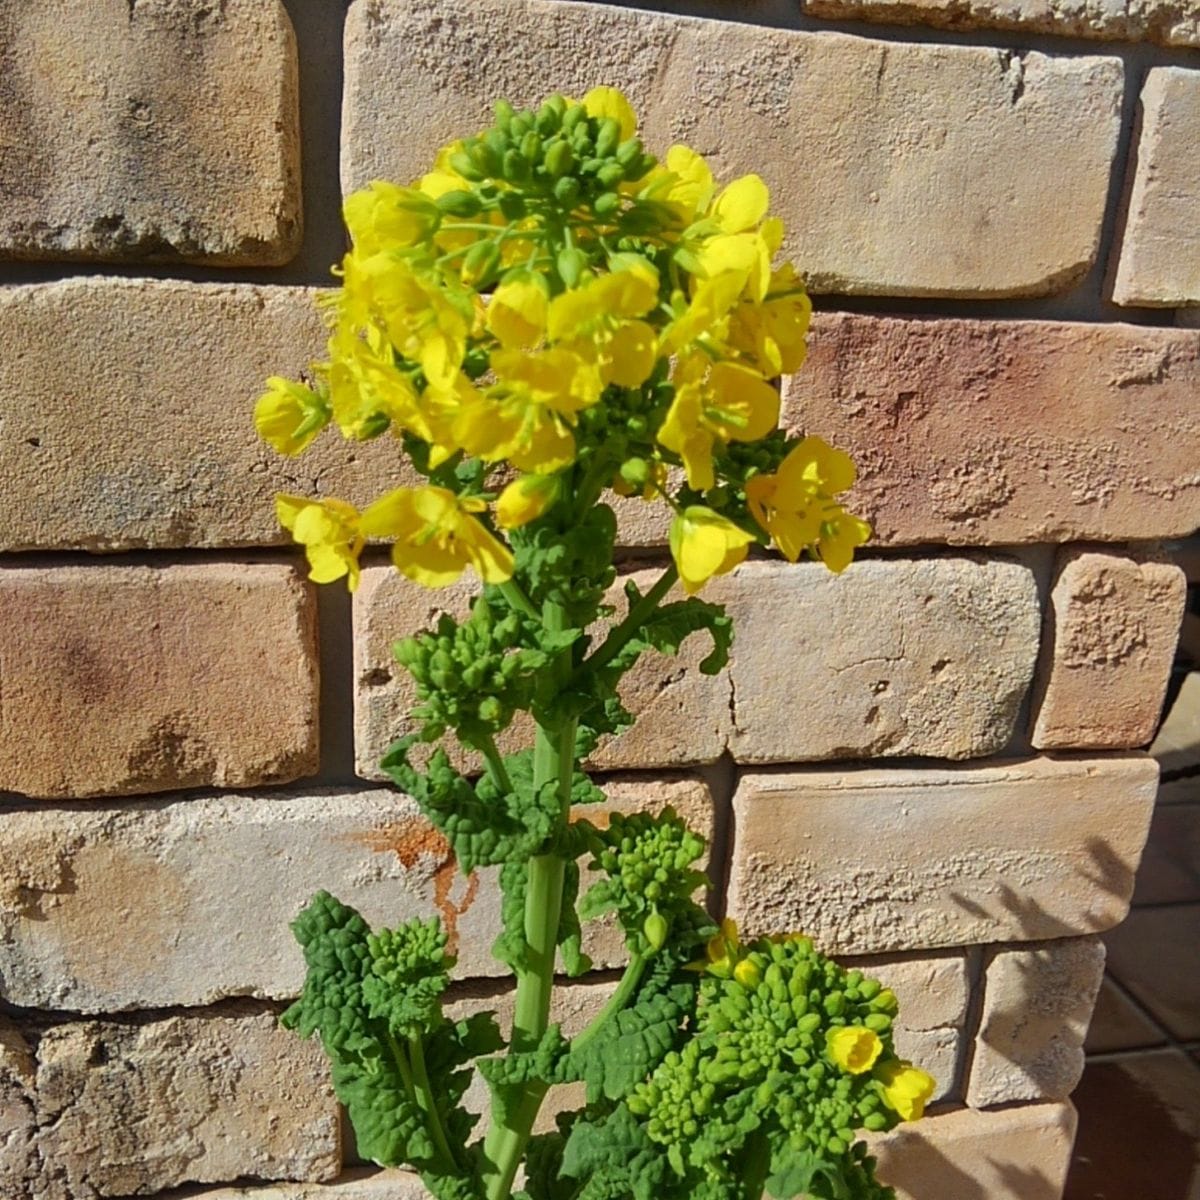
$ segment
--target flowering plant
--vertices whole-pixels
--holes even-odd
[[[397,643],[395,656],[417,682],[419,731],[392,746],[382,765],[449,841],[462,872],[499,866],[504,928],[494,950],[516,978],[515,1015],[505,1038],[490,1013],[454,1023],[441,1009],[452,961],[436,920],[372,932],[356,912],[321,892],[293,925],[309,968],[302,995],[283,1020],[305,1036],[320,1035],[364,1155],[383,1165],[412,1165],[440,1200],[507,1200],[521,1167],[529,1200],[758,1200],[759,1196],[888,1197],[857,1134],[920,1116],[934,1082],[893,1051],[894,994],[820,955],[805,936],[740,942],[729,920],[716,927],[696,901],[704,843],[672,812],[573,821],[575,806],[602,803],[605,794],[578,766],[601,741],[633,723],[617,692],[622,676],[647,649],[675,653],[686,636],[707,631],[714,646],[700,669],[714,675],[726,664],[732,629],[723,609],[695,595],[759,544],[843,570],[870,531],[836,500],[855,480],[851,459],[814,437],[791,438],[779,429],[778,377],[802,366],[811,304],[792,265],[773,266],[783,234],[761,179],[749,174],[719,189],[701,155],[674,145],[661,163],[644,150],[628,100],[612,88],[596,88],[579,102],[552,95],[536,112],[498,102],[492,127],[442,149],[433,170],[412,187],[376,182],[345,201],[352,243],[329,301],[329,357],[306,384],[273,377],[255,409],[259,433],[283,454],[300,455],[329,422],[352,440],[395,435],[418,476],[359,511],[341,500],[279,496],[278,518],[305,550],[314,580],[356,583],[367,539],[388,539],[395,567],[419,584],[438,588],[472,568],[482,588],[468,616]],[[621,924],[630,960],[608,1004],[582,1033],[569,1040],[548,1020],[557,962],[573,977],[587,970],[580,924],[610,912]],[[645,593],[628,583],[623,615],[606,606],[617,526],[607,493],[671,507],[671,564]],[[547,1089],[572,1080],[586,1084],[586,1106],[559,1117],[557,1133],[531,1134]],[[461,1104],[473,1067],[486,1079],[493,1104],[483,1138]],[[533,749],[502,755],[496,739],[522,711],[537,723]],[[461,772],[443,748],[414,752],[451,734],[484,764],[478,779]],[[580,898],[578,862],[588,859],[603,878]],[[677,581],[687,596],[666,601]]]

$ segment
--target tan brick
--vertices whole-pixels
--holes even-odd
[[[482,126],[495,95],[526,105],[555,90],[579,96],[600,79],[626,90],[643,116],[647,144],[658,153],[680,139],[712,154],[723,178],[761,171],[790,233],[789,246],[815,291],[891,295],[957,296],[1040,295],[1065,289],[1082,276],[1095,257],[1119,125],[1122,69],[1118,59],[1051,57],[967,46],[910,45],[543,0],[497,0],[388,5],[356,0],[347,22],[342,181],[348,191],[378,177],[406,180],[426,171],[439,145]],[[476,46],[490,47],[486,73],[477,71]],[[1062,186],[1045,188],[1050,175]]]
[[[0,788],[40,799],[146,793],[211,785],[230,787],[286,782],[314,772],[318,764],[315,604],[312,592],[287,565],[196,563],[165,566],[0,567],[0,666],[5,699],[0,711]]]
[[[274,1013],[228,1012],[180,1016],[138,1024],[91,1022],[65,1024],[45,1032],[38,1046],[37,1090],[40,1150],[73,1197],[149,1193],[187,1182],[223,1182],[237,1178],[331,1180],[340,1172],[339,1117],[322,1051],[279,1027]]]
[[[564,1037],[572,1038],[584,1030],[600,1012],[616,989],[616,982],[582,983],[571,986],[555,988],[551,1001],[550,1022],[559,1024]],[[555,1119],[558,1114],[584,1108],[586,1101],[586,1086],[583,1082],[553,1086],[547,1093],[534,1126],[534,1133],[554,1132],[557,1127]],[[515,1004],[515,992],[508,991],[496,997],[461,999],[447,1006],[446,1013],[453,1020],[461,1020],[481,1011],[493,1011],[504,1037],[509,1037]],[[483,1116],[489,1111],[490,1095],[483,1077],[476,1073],[463,1099],[464,1107],[470,1112]],[[487,1127],[485,1122],[477,1131]]]
[[[849,498],[850,505],[873,523],[876,543],[895,545],[941,542],[964,545],[1162,538],[1189,535],[1200,523],[1200,410],[1194,400],[1200,385],[1200,331],[1062,322],[913,319],[830,313],[816,316],[807,364],[784,384],[784,425],[818,435],[853,453],[861,478]]]
[[[15,1200],[23,1200],[31,1194],[39,1173],[34,1102],[35,1065],[32,1053],[16,1027],[0,1015],[0,1194]]]
[[[1181,568],[1159,557],[1140,554],[1118,555],[1074,547],[1060,552],[1050,598],[1031,732],[1032,744],[1039,749],[1123,749],[1147,745],[1155,734],[1171,670],[1188,588]]]
[[[966,1021],[969,992],[965,952],[938,956],[893,958],[875,957],[853,960],[851,965],[878,979],[895,992],[900,1004],[899,1015],[893,1028],[894,1042],[898,1054],[921,1067],[933,1076],[938,1086],[931,1100],[936,1103],[956,1093],[963,1045],[963,1027]]]
[[[433,591],[413,583],[390,567],[366,568],[354,601],[356,771],[366,779],[387,778],[378,764],[392,741],[420,727],[408,715],[417,702],[415,686],[407,672],[395,662],[391,647],[402,637],[434,627],[439,613],[447,612],[460,620],[466,616],[479,587],[468,581]],[[621,700],[639,721],[632,729],[602,744],[588,764],[598,770],[675,767],[712,762],[724,752],[732,723],[728,673],[716,677],[700,674],[699,664],[712,648],[708,634],[693,635],[675,657],[648,651],[621,683]],[[511,752],[533,745],[534,727],[530,719],[521,717],[499,738],[502,751]],[[644,593],[658,577],[658,569],[622,576],[607,597],[620,618],[627,610],[622,588],[626,579],[634,580]],[[455,753],[455,761],[480,770],[479,756]],[[667,599],[680,599],[683,593],[677,588]]]
[[[1034,758],[977,766],[801,771],[743,775],[734,798],[734,835],[727,910],[753,933],[803,929],[830,953],[865,953],[1052,938],[1096,932],[1115,926],[1125,915],[1154,800],[1158,768],[1146,755],[1129,754],[1089,759]]]
[[[325,332],[311,289],[95,277],[0,290],[0,470],[10,502],[0,509],[0,550],[268,545],[290,541],[276,521],[273,498],[277,491],[342,495],[360,504],[375,498],[396,474],[397,450],[390,438],[367,444],[345,443],[331,430],[299,459],[285,459],[258,440],[252,424],[253,405],[269,375],[296,376],[324,352]]]
[[[897,1189],[898,1200],[1061,1200],[1078,1117],[1069,1102],[1050,1105],[1028,1105],[992,1112],[962,1109],[933,1116],[871,1139],[879,1161],[878,1178]]]
[[[390,924],[440,908],[451,920],[465,887],[443,863],[444,844],[434,837],[406,796],[380,789],[362,793],[314,792],[306,795],[212,796],[69,811],[51,809],[6,812],[0,820],[0,998],[23,1006],[93,1013],[138,1008],[203,1005],[236,994],[279,999],[299,994],[305,965],[287,925],[318,889],[329,889],[376,924]]]
[[[371,1168],[353,1168],[346,1171],[334,1182],[329,1184],[307,1183],[289,1183],[267,1186],[225,1187],[188,1194],[191,1200],[429,1200],[430,1194],[416,1174],[401,1170],[379,1170]]]
[[[185,0],[95,0],[82,6],[69,0],[5,0],[0,6],[0,122],[7,134],[0,156],[0,252],[15,257],[198,262],[227,265],[282,264],[295,255],[301,236],[298,88],[295,37],[280,0],[239,0],[200,7]]]
[[[1200,671],[1192,671],[1184,677],[1182,684],[1150,748],[1150,752],[1159,763],[1163,773],[1185,772],[1194,774],[1200,766]]]
[[[984,1005],[966,1095],[967,1103],[977,1109],[1020,1101],[1063,1100],[1076,1088],[1085,1066],[1083,1044],[1104,974],[1105,949],[1098,937],[1055,941],[1039,946],[990,951],[985,962]]]
[[[1200,236],[1195,215],[1200,209],[1200,71],[1174,67],[1155,67],[1148,71],[1140,99],[1140,136],[1135,157],[1128,166],[1132,175],[1113,287],[1113,298],[1118,304],[1175,307],[1200,303]],[[1200,6],[1192,5],[1193,22],[1200,28]],[[1200,45],[1200,35],[1191,44]]]
[[[1019,707],[1032,679],[1040,620],[1034,575],[1026,564],[1008,559],[947,558],[918,560],[862,560],[837,577],[820,564],[748,563],[710,585],[705,597],[726,604],[735,628],[732,668],[735,730],[729,746],[738,761],[757,763],[886,756],[919,755],[958,759],[998,753],[1010,742]]]
[[[1200,6],[1193,0],[1124,0],[1119,5],[1100,0],[805,0],[804,9],[808,15],[843,20],[858,19],[891,24],[922,25],[955,30],[996,29],[1086,38],[1152,42],[1172,46],[1200,46]]]

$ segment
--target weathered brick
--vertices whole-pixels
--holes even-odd
[[[200,6],[181,0],[95,0],[82,6],[69,0],[5,0],[0,6],[0,123],[8,133],[0,150],[0,253],[23,258],[179,260],[227,265],[284,264],[297,252],[301,235],[298,89],[295,38],[280,0],[244,0]]]
[[[279,999],[299,994],[305,965],[287,926],[316,890],[328,889],[378,927],[437,912],[447,929],[462,977],[498,974],[489,949],[499,929],[499,887],[494,869],[463,880],[443,838],[420,816],[412,800],[395,791],[376,789],[352,794],[321,790],[306,795],[214,796],[67,811],[52,809],[7,812],[0,819],[0,999],[23,1006],[97,1013],[149,1007],[194,1006],[237,995]],[[692,826],[711,840],[714,822],[711,794],[701,781],[650,779],[608,782],[611,807],[625,811],[673,805]],[[620,933],[609,919],[591,925],[588,946],[600,966],[613,966],[625,957]]]
[[[351,1168],[331,1184],[299,1183],[246,1187],[225,1187],[188,1194],[190,1200],[430,1200],[430,1194],[417,1174],[402,1170],[378,1170],[370,1168]]]
[[[356,771],[366,779],[387,778],[378,764],[392,741],[420,727],[408,715],[417,702],[412,677],[395,662],[391,647],[401,638],[433,627],[441,611],[464,619],[478,591],[477,582],[465,579],[456,585],[431,591],[412,582],[390,567],[366,568],[354,600],[355,710]],[[632,729],[602,744],[588,764],[598,770],[674,767],[712,762],[725,751],[732,722],[728,672],[715,677],[702,674],[697,668],[712,647],[708,635],[697,635],[687,640],[677,657],[648,651],[621,683],[620,697],[639,722]],[[504,753],[533,745],[534,727],[529,717],[519,717],[497,740]],[[650,569],[620,578],[607,599],[617,610],[618,619],[627,609],[621,587],[630,578],[645,592],[660,573]],[[480,770],[479,756],[455,752],[455,761]],[[683,597],[677,588],[670,599]]]
[[[1147,745],[1155,734],[1168,683],[1188,590],[1183,571],[1171,562],[1145,554],[1113,554],[1075,547],[1060,552],[1050,598],[1032,722],[1032,744],[1039,749],[1123,749]]]
[[[1200,208],[1200,71],[1174,67],[1156,67],[1148,71],[1140,99],[1140,135],[1135,158],[1130,162],[1131,180],[1113,287],[1113,298],[1118,304],[1173,307],[1200,304],[1200,236],[1195,215]],[[1193,20],[1200,28],[1200,6],[1193,5]]]
[[[805,0],[804,9],[808,15],[842,20],[859,19],[891,24],[922,25],[956,30],[997,29],[1075,37],[1129,41],[1149,41],[1171,46],[1200,46],[1200,6],[1193,0],[1124,0],[1119,5],[1100,0]]]
[[[150,1193],[184,1183],[219,1183],[247,1176],[261,1179],[332,1180],[340,1171],[340,1122],[322,1050],[279,1027],[275,1014],[227,1011],[127,1024],[84,1022],[53,1027],[42,1036],[38,1048],[37,1095],[40,1149],[52,1173],[64,1181],[71,1200]]]
[[[1079,1083],[1084,1067],[1083,1045],[1103,976],[1106,950],[1098,937],[1059,940],[1034,947],[1006,948],[989,952],[985,962],[984,1003],[966,1095],[967,1104],[978,1109],[1020,1101],[1065,1100]]]
[[[1009,743],[1021,701],[1030,684],[1036,657],[1040,619],[1034,575],[1028,565],[1009,559],[947,558],[918,560],[862,560],[837,577],[820,564],[748,563],[710,585],[705,597],[726,604],[736,630],[731,671],[735,729],[729,745],[737,760],[756,763],[905,755],[965,758],[997,753]]]
[[[229,787],[286,782],[314,772],[318,766],[315,604],[312,591],[286,564],[190,564],[163,566],[0,567],[0,659],[5,701],[0,711],[0,788],[40,799],[145,793],[210,785]]]
[[[1187,673],[1149,751],[1159,763],[1164,774],[1173,773],[1195,774],[1200,765],[1200,670]]]
[[[30,1049],[16,1027],[0,1015],[0,1194],[15,1200],[22,1200],[31,1195],[39,1173],[39,1160],[36,1142],[36,1121],[34,1105],[35,1063]]]
[[[1126,754],[1100,758],[1015,760],[980,766],[802,771],[743,775],[734,798],[734,837],[727,906],[749,931],[765,933],[804,929],[828,952],[865,953],[1045,939],[1096,932],[1117,925],[1126,912],[1154,801],[1158,767],[1146,755]]]
[[[348,191],[378,177],[406,180],[427,171],[438,146],[483,124],[496,94],[526,105],[555,90],[579,96],[600,79],[626,90],[643,116],[647,144],[660,152],[679,139],[719,155],[722,177],[761,171],[790,234],[789,246],[815,291],[893,295],[954,296],[1040,295],[1065,289],[1084,274],[1095,257],[1119,126],[1123,68],[1116,58],[1060,58],[965,46],[909,45],[543,0],[459,0],[387,5],[357,0],[348,14],[342,181]],[[487,72],[478,71],[476,46],[489,46]]]
[[[871,1139],[879,1161],[879,1179],[897,1189],[898,1200],[1061,1200],[1065,1183],[1077,1121],[1075,1109],[1068,1103],[1020,1106],[993,1112],[962,1109],[933,1116]]]
[[[959,953],[935,956],[893,958],[875,957],[853,960],[851,965],[878,979],[895,992],[900,1005],[899,1015],[893,1027],[894,1044],[898,1054],[921,1067],[933,1076],[938,1086],[931,1100],[936,1103],[956,1094],[969,994],[966,954]]]
[[[373,500],[396,474],[397,451],[391,438],[368,444],[346,443],[329,431],[300,459],[285,459],[257,439],[252,422],[253,404],[270,374],[295,376],[322,355],[326,336],[312,289],[105,278],[83,278],[0,290],[0,470],[9,500],[0,511],[0,550],[195,547],[282,544],[291,539],[277,524],[273,497],[277,491],[342,495],[356,503]]]
[[[1194,399],[1200,384],[1200,332],[1168,328],[1069,322],[915,319],[818,313],[802,372],[784,382],[784,425],[821,436],[853,453],[861,476],[847,503],[873,523],[876,543],[894,545],[946,542],[965,545],[1161,538],[1188,535],[1200,524],[1200,409]]]

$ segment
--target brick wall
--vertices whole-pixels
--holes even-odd
[[[509,1002],[487,954],[498,916],[495,878],[457,878],[445,845],[374,766],[410,702],[388,646],[470,591],[431,596],[376,563],[355,598],[312,589],[272,517],[277,489],[371,498],[394,478],[388,445],[323,442],[301,460],[280,460],[254,439],[249,407],[267,373],[297,373],[322,347],[312,300],[342,248],[338,193],[379,176],[408,179],[443,140],[475,125],[498,92],[520,102],[609,82],[630,92],[658,148],[679,137],[703,148],[725,176],[755,168],[767,178],[819,307],[806,369],[784,382],[785,422],[851,449],[862,472],[853,500],[878,531],[872,549],[839,580],[817,567],[754,560],[712,586],[739,622],[734,662],[716,680],[698,675],[696,654],[644,663],[626,685],[644,724],[598,752],[595,764],[623,808],[674,803],[710,834],[718,903],[755,930],[809,929],[834,951],[887,973],[902,999],[901,1051],[931,1067],[941,1085],[934,1117],[880,1141],[884,1175],[912,1200],[1055,1200],[1069,1159],[1082,1040],[1103,970],[1098,935],[1124,918],[1155,795],[1156,767],[1140,750],[1154,733],[1182,613],[1185,582],[1168,544],[1200,527],[1200,3],[1144,0],[1122,6],[993,0],[695,0],[686,16],[553,0],[209,0],[0,0],[0,1004],[0,1194],[7,1200],[93,1200],[186,1191],[201,1200],[419,1200],[413,1179],[356,1164],[319,1054],[274,1025],[302,970],[285,924],[314,889],[328,885],[376,921],[439,910],[458,948],[461,1008]],[[663,557],[662,530],[631,505],[620,514],[630,572]],[[605,1000],[605,975],[568,990],[559,1016],[570,1028]],[[601,926],[590,949],[601,968],[619,963],[620,941]]]

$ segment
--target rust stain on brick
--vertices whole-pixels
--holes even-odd
[[[447,939],[447,954],[456,954],[458,943],[458,921],[470,908],[477,896],[479,887],[478,871],[467,877],[466,889],[460,901],[455,902],[452,892],[457,872],[457,863],[450,845],[444,835],[428,822],[419,818],[404,819],[370,830],[354,839],[376,853],[394,852],[406,870],[412,870],[422,859],[432,864],[432,877],[434,888],[434,902],[443,923]]]

